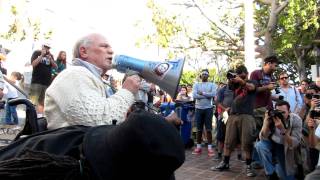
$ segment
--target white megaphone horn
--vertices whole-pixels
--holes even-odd
[[[131,57],[123,55],[116,55],[113,59],[113,68],[120,72],[125,73],[129,70],[138,72],[140,76],[146,80],[155,84],[159,86],[163,90],[167,92],[172,98],[175,98],[177,94],[177,90],[182,73],[183,68],[185,60],[183,59],[162,62],[154,61],[146,61]]]

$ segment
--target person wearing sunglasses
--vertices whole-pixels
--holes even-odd
[[[279,91],[281,93],[276,94],[275,90],[274,92],[273,90],[273,97],[278,100],[280,96],[283,96],[283,100],[287,101],[290,105],[290,111],[294,113],[299,114],[300,111],[302,107],[303,103],[300,93],[295,87],[290,85],[289,82],[289,77],[287,73],[285,72],[281,72],[279,75],[279,82],[280,86]]]
[[[315,84],[311,84],[306,90],[306,93],[304,97],[304,104],[299,114],[299,115],[303,121],[303,123],[302,128],[303,126],[302,133],[304,141],[304,142],[310,142],[308,143],[307,143],[307,147],[305,149],[301,149],[307,153],[303,153],[305,154],[302,158],[304,172],[309,172],[313,171],[316,167],[318,162],[319,156],[319,152],[316,148],[316,146],[312,141],[311,143],[309,139],[313,139],[312,136],[314,132],[314,129],[310,128],[308,124],[310,120],[310,116],[307,116],[311,114],[312,110],[314,110],[320,102],[320,100],[315,96],[319,93],[319,89]],[[315,118],[312,118],[312,122],[313,120]]]
[[[290,112],[290,104],[286,101],[281,100],[276,103],[275,107],[275,111],[281,112],[281,116],[268,116],[272,113],[266,113],[265,116],[262,128],[259,135],[260,141],[256,143],[256,149],[263,166],[268,179],[277,179],[294,180],[296,172],[295,165],[295,156],[294,151],[300,143],[302,127],[302,122],[301,118],[297,115]],[[273,163],[273,159],[277,159],[277,164]]]

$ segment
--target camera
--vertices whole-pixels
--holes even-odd
[[[319,99],[320,99],[320,94],[314,94],[313,93],[312,98]]]
[[[227,79],[230,79],[228,80],[236,78],[237,74],[236,73],[228,72],[227,75]]]
[[[280,85],[276,83],[275,85],[275,89],[274,89],[276,94],[280,94],[281,93],[280,90]],[[281,100],[280,97],[279,100]]]
[[[275,132],[275,127],[274,118],[278,117],[281,121],[283,125],[285,128],[286,129],[287,129],[286,124],[285,122],[284,124],[284,117],[282,113],[282,111],[276,109],[274,110],[269,110],[268,113],[269,128],[272,134]]]
[[[311,110],[310,113],[310,118],[315,119],[316,118],[320,118],[320,109],[318,108],[314,109],[316,110]]]

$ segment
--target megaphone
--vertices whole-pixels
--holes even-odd
[[[170,61],[161,62],[153,61],[147,61],[131,57],[124,55],[116,55],[113,59],[113,68],[120,72],[125,73],[129,70],[138,72],[140,76],[146,80],[155,84],[159,86],[163,90],[167,92],[172,98],[175,98],[177,94],[177,90],[178,86],[181,76],[185,60],[181,59]]]

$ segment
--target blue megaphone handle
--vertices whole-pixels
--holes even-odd
[[[132,71],[142,72],[145,65],[145,61],[131,57],[123,55],[119,55],[115,56],[115,61],[116,69],[120,72],[124,73],[128,70],[134,70]]]

